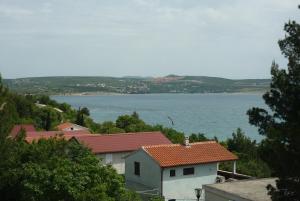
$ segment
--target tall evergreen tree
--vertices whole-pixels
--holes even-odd
[[[49,131],[51,128],[51,124],[52,124],[51,120],[50,111],[48,111],[47,114],[45,124],[45,130]]]
[[[83,107],[80,111],[81,113],[87,116],[91,115],[90,114],[89,109],[87,107]]]
[[[77,112],[75,123],[78,125],[85,126],[84,117],[84,115],[80,107],[79,108]]]
[[[264,102],[269,106],[269,110],[258,108],[253,108],[248,111],[249,119],[250,123],[259,127],[259,132],[266,137],[262,142],[262,156],[274,171],[274,176],[278,177],[276,188],[269,186],[268,188],[273,200],[280,201],[286,200],[293,201],[300,201],[300,25],[294,21],[290,21],[285,26],[286,35],[284,39],[279,41],[280,48],[283,54],[288,60],[288,69],[280,69],[274,61],[271,68],[272,79],[269,91],[263,95]]]
[[[2,80],[1,73],[0,75],[0,140],[4,138],[6,138],[7,135],[10,131],[13,125],[18,117],[15,106],[14,105],[10,99],[10,95],[8,89],[3,85]]]
[[[3,111],[5,106],[7,103],[6,103],[5,99],[7,95],[7,89],[3,86],[1,74],[0,75],[0,111]]]

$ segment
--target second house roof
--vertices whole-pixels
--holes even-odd
[[[90,135],[85,135],[75,136],[76,140],[85,145],[91,149],[93,153],[109,153],[118,152],[133,151],[137,150],[143,146],[151,145],[166,144],[172,144],[169,139],[164,136],[161,132],[138,132],[136,133],[124,133],[116,134],[96,135],[98,134]]]

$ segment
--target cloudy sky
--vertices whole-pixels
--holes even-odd
[[[219,76],[230,78],[268,78],[271,61],[276,60],[283,68],[287,63],[281,55],[277,43],[278,39],[284,37],[283,26],[289,19],[300,21],[300,12],[297,8],[298,0],[152,0],[0,0],[0,71],[3,77],[10,78],[35,76],[76,75],[122,76],[132,75],[145,76],[162,76],[170,74]]]

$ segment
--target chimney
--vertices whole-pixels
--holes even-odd
[[[184,144],[184,146],[189,147],[190,147],[189,138],[190,137],[185,137]]]

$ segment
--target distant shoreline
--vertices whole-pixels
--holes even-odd
[[[49,96],[104,96],[109,95],[113,96],[124,95],[128,95],[126,94],[121,93],[105,92],[84,92],[80,93],[69,93],[57,94],[53,94]]]
[[[229,95],[261,95],[265,93],[267,91],[251,91],[247,92],[226,92],[210,93],[212,92],[204,93],[137,93],[133,94],[125,93],[119,93],[101,92],[89,92],[77,93],[59,94],[53,94],[49,96],[66,96],[64,97],[73,96],[83,96],[81,97],[88,96],[116,96],[135,95],[171,95],[169,94],[176,95],[202,95],[200,94],[207,95],[220,95],[224,94]]]

